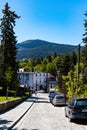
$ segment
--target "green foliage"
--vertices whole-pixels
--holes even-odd
[[[87,19],[83,21],[86,21],[84,23],[85,33],[83,34],[84,38],[82,39],[85,44],[87,44]],[[84,15],[87,17],[87,10]]]
[[[72,64],[71,58],[69,54],[65,54],[64,56],[63,63],[63,74],[66,75],[67,75],[71,68]]]
[[[71,70],[69,71],[67,76],[62,76],[62,78],[64,82],[67,89],[67,93],[69,97],[77,96],[84,97],[82,96],[87,96],[87,87],[85,83],[84,85],[83,78],[83,77],[81,73],[82,73],[82,71],[80,72],[79,77],[79,84],[77,87],[77,71],[78,67],[77,64],[74,68],[74,70]],[[80,70],[83,70],[83,66],[84,66],[82,62],[80,65]]]
[[[41,64],[39,64],[34,67],[34,71],[39,72],[44,72],[44,68],[43,70],[44,64],[42,67]]]
[[[30,59],[26,61],[27,60],[22,60],[19,62],[19,66],[24,68],[30,71],[33,71],[31,70],[41,72],[41,71],[44,72],[48,72],[54,75],[55,77],[57,74],[58,69],[60,71],[62,71],[60,72],[64,74],[62,75],[67,75],[68,71],[72,68],[75,68],[73,67],[75,63],[76,65],[76,61],[71,60],[74,58],[75,58],[77,57],[67,54],[64,55],[54,56],[55,55],[47,57],[43,59],[42,57],[42,59],[38,59],[32,60]]]
[[[13,97],[9,96],[11,97],[8,97],[8,101],[10,101],[20,99],[20,97],[15,97],[17,98]],[[7,101],[5,96],[1,96],[0,98],[0,102],[4,102]]]
[[[84,49],[83,50],[83,61],[86,68],[87,66],[87,19],[83,20],[86,21],[84,23],[85,33],[83,35],[83,39],[82,40],[85,45]],[[87,17],[87,10],[84,15]]]
[[[5,8],[6,9],[2,10],[3,14],[3,18],[1,19],[1,23],[0,27],[1,31],[1,43],[2,51],[3,67],[3,72],[4,74],[6,70],[10,65],[14,70],[16,67],[16,63],[17,65],[16,60],[16,51],[17,53],[16,44],[17,40],[16,42],[16,36],[14,36],[15,33],[13,29],[15,25],[15,19],[18,18],[20,18],[15,14],[16,13],[11,11],[9,5],[8,7],[8,3],[5,4]]]
[[[82,58],[83,56],[82,60],[84,64],[84,67],[87,67],[87,45],[85,45],[82,51]]]
[[[6,84],[11,84],[9,85],[16,86],[14,85],[16,81],[17,84],[17,73],[18,65],[16,59],[16,51],[17,53],[16,42],[17,42],[14,30],[15,22],[17,18],[19,18],[14,11],[11,11],[9,6],[7,2],[5,5],[5,8],[2,10],[3,16],[0,20],[1,20],[0,28],[1,30],[1,42],[0,53],[2,64],[0,64],[1,70],[2,78],[0,78],[1,80],[3,77],[3,80],[6,80]],[[5,88],[6,90],[5,85],[1,84],[4,86],[4,90]]]
[[[5,79],[8,87],[10,84],[13,76],[13,72],[10,66],[6,71],[5,74]]]
[[[55,89],[60,92],[61,90],[61,88],[58,84],[57,86],[56,84]]]

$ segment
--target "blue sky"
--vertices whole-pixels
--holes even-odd
[[[0,19],[2,16],[2,9],[3,9],[6,2],[8,2],[11,10],[16,12],[17,15],[21,16],[21,18],[16,20],[15,32],[17,37],[18,42],[21,42],[26,40],[35,39],[39,39],[57,43],[64,44],[78,45],[82,40],[83,34],[85,32],[83,24],[86,18],[84,15],[85,11],[87,11],[87,0],[0,0]]]

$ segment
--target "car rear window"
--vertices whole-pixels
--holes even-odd
[[[55,94],[55,92],[51,92],[48,94],[52,95],[50,94]]]
[[[51,91],[50,94],[53,93],[55,93],[55,91]]]
[[[87,106],[87,99],[83,99],[85,100],[77,100],[77,106]]]
[[[56,99],[64,99],[64,96],[56,96]]]

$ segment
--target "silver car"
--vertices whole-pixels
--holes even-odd
[[[52,103],[54,106],[57,105],[65,105],[66,104],[66,100],[64,95],[55,95],[53,99],[52,98]]]

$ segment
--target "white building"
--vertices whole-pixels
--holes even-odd
[[[48,73],[40,72],[31,72],[24,70],[26,69],[20,68],[18,72],[18,77],[20,82],[20,86],[23,87],[25,86],[30,88],[28,89],[34,90],[38,90],[42,88],[45,88],[47,84]]]
[[[33,83],[34,87],[38,90],[46,87],[47,83],[48,75],[48,73],[40,72],[34,72],[33,79]]]

